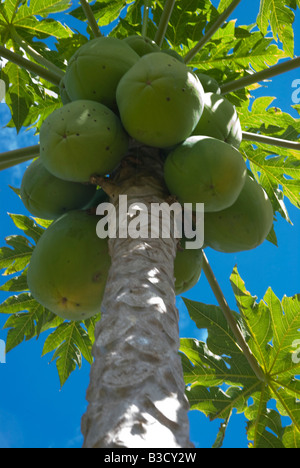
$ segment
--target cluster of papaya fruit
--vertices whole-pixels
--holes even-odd
[[[205,203],[205,245],[223,252],[233,252],[255,248],[265,240],[273,224],[273,212],[271,204],[264,190],[248,173],[244,159],[239,150],[242,138],[241,126],[234,106],[222,96],[218,83],[208,76],[188,67],[175,51],[162,51],[152,40],[139,36],[131,36],[123,40],[110,37],[100,37],[88,42],[77,50],[69,62],[65,75],[60,84],[60,92],[63,105],[46,118],[41,127],[40,136],[40,157],[29,166],[22,179],[21,196],[25,206],[33,215],[53,221],[37,243],[28,270],[28,284],[33,296],[44,306],[65,319],[80,320],[93,316],[99,311],[110,265],[107,241],[96,236],[97,217],[89,213],[86,208],[97,204],[103,195],[102,191],[89,183],[92,175],[106,176],[113,172],[127,153],[132,140],[151,147],[160,148],[164,161],[164,175],[167,188],[182,203]],[[194,286],[200,277],[202,264],[202,250],[185,250],[183,245],[178,251],[175,261],[176,294],[180,294]]]

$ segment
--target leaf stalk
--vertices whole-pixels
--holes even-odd
[[[26,53],[30,56],[38,63],[49,70],[56,74],[62,78],[64,76],[64,72],[54,64],[48,60],[36,51],[21,37],[19,35],[13,26],[10,31],[11,31],[11,36],[14,41],[22,48],[24,49]]]
[[[14,150],[1,153],[0,156],[0,170],[3,170],[12,167],[21,163],[32,159],[39,156],[40,152],[40,145],[34,145],[28,147]]]
[[[234,0],[229,6],[218,18],[214,24],[210,27],[206,33],[193,49],[192,49],[185,55],[184,60],[186,64],[190,62],[200,51],[209,41],[213,36],[222,26],[236,8],[241,1],[242,0]]]
[[[92,10],[90,5],[88,1],[84,0],[80,0],[81,5],[89,24],[95,37],[101,37],[102,35],[100,31],[99,27]]]
[[[229,326],[235,337],[239,346],[243,352],[248,362],[256,376],[259,380],[264,382],[266,379],[264,374],[262,370],[258,364],[247,343],[232,313],[230,308],[218,283],[213,272],[206,256],[203,251],[203,270],[210,286],[214,294],[225,317]]]
[[[226,83],[221,86],[221,90],[222,94],[230,93],[238,90],[243,89],[252,85],[269,79],[279,75],[293,70],[300,67],[300,57],[296,57],[296,58],[288,60],[284,62],[271,67],[243,78],[227,83]]]
[[[164,8],[162,14],[155,37],[155,41],[159,47],[161,47],[165,36],[169,21],[175,5],[175,0],[166,0]]]
[[[52,71],[46,69],[37,64],[26,59],[20,55],[15,53],[8,49],[3,46],[0,46],[0,57],[4,58],[13,63],[40,77],[57,86],[58,87],[62,77],[58,75]]]
[[[150,0],[145,0],[144,5],[143,15],[142,28],[142,36],[145,37],[147,36],[147,32],[149,16],[149,12],[150,8],[149,6]]]
[[[264,135],[256,134],[244,131],[243,134],[243,141],[249,141],[276,146],[289,149],[296,150],[300,151],[300,143],[293,141],[286,140],[268,136]]]

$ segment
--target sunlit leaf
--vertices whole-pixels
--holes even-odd
[[[230,278],[240,314],[233,313],[245,340],[265,375],[265,380],[258,379],[237,344],[219,307],[184,299],[188,311],[198,328],[207,330],[208,336],[206,343],[190,339],[182,340],[181,349],[185,380],[188,386],[187,394],[192,408],[200,410],[212,419],[219,418],[225,419],[234,408],[244,412],[249,421],[248,426],[248,437],[255,448],[278,448],[286,446],[298,445],[300,430],[300,381],[296,379],[300,372],[300,342],[299,338],[300,320],[300,296],[284,297],[281,302],[270,288],[266,293],[263,300],[258,303],[257,298],[248,292],[243,281],[235,268]],[[292,425],[285,429],[277,412],[269,408],[269,400],[275,400],[279,413],[290,418]]]

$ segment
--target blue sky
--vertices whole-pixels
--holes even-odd
[[[0,447],[19,448],[58,448],[62,447],[73,448],[81,447],[82,439],[80,428],[80,419],[86,408],[85,395],[89,380],[89,365],[84,362],[82,368],[74,372],[61,391],[55,364],[50,362],[51,356],[41,357],[44,338],[23,343],[7,354],[7,364],[0,364]],[[208,250],[207,254],[216,276],[231,307],[235,309],[235,301],[229,283],[229,276],[236,265],[250,292],[261,300],[270,285],[280,300],[284,295],[291,296],[300,292],[299,278],[300,262],[300,211],[287,203],[293,227],[279,217],[276,226],[279,247],[277,248],[267,242],[254,251],[227,255]],[[9,189],[8,185],[19,187],[27,164],[23,164],[0,173],[0,246],[4,245],[6,236],[17,232],[7,213],[27,213],[18,197]],[[293,80],[300,79],[300,69],[277,77],[264,88],[258,91],[256,95],[278,96],[274,105],[298,117],[292,107]],[[0,152],[35,144],[39,141],[31,132],[22,132],[17,136],[14,129],[2,128],[9,120],[9,110],[3,102],[0,106]],[[197,447],[211,447],[219,427],[220,421],[209,423],[201,413],[195,411],[190,413],[191,427],[191,438]],[[236,414],[230,423],[224,446],[236,448],[247,446],[244,417]],[[243,1],[231,17],[238,18],[238,24],[248,24],[255,21],[260,0],[251,0],[251,8]],[[189,319],[182,300],[178,298],[181,336],[201,338],[202,334]],[[212,304],[217,303],[203,275],[197,286],[184,296],[196,300]],[[295,28],[296,38],[296,55],[300,55],[300,15],[298,10]],[[6,331],[1,328],[7,318],[0,316],[0,339],[5,340]],[[0,293],[1,303],[7,297],[5,293]]]

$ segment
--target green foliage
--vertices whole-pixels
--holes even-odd
[[[270,25],[273,37],[276,41],[281,40],[284,50],[288,56],[293,57],[294,55],[294,37],[293,24],[295,17],[292,9],[296,9],[296,0],[288,0],[284,3],[280,0],[261,0],[260,9],[257,19],[257,24],[262,33],[266,36]]]
[[[208,334],[206,342],[190,339],[183,339],[181,343],[182,358],[188,397],[192,408],[200,410],[211,419],[227,419],[235,408],[239,413],[244,412],[248,420],[247,433],[250,443],[256,448],[300,448],[300,405],[299,401],[300,389],[298,377],[300,373],[300,360],[297,353],[297,337],[299,340],[300,314],[300,296],[284,297],[281,302],[269,288],[263,299],[259,303],[246,289],[243,281],[235,268],[231,277],[231,284],[234,291],[239,313],[233,312],[242,333],[265,376],[264,381],[258,380],[238,345],[234,336],[219,307],[184,299],[190,315],[199,329],[206,329]],[[281,416],[289,417],[289,424],[284,426]],[[271,400],[276,401],[276,409],[270,404]]]
[[[182,339],[181,349],[188,396],[192,408],[201,411],[211,419],[223,419],[214,447],[221,447],[233,409],[244,413],[248,419],[247,434],[252,447],[282,448],[300,448],[299,369],[297,341],[300,327],[300,296],[284,297],[281,302],[270,289],[259,303],[246,289],[236,268],[231,277],[231,281],[239,312],[231,312],[255,360],[262,370],[265,379],[260,380],[254,372],[219,307],[184,299],[189,312],[199,329],[207,329],[208,337],[205,342],[189,339]],[[0,312],[9,316],[3,328],[8,329],[6,344],[8,352],[24,341],[42,336],[44,341],[43,355],[50,353],[56,362],[61,387],[74,369],[81,366],[83,358],[92,363],[91,347],[94,340],[94,327],[99,316],[80,322],[65,322],[35,301],[27,288],[27,268],[35,245],[49,222],[20,215],[9,214],[20,234],[8,236],[4,247],[0,249],[0,267],[6,280],[0,289],[8,297],[0,306]],[[202,48],[189,64],[223,84],[262,70],[294,55],[294,10],[300,7],[299,0],[261,0],[256,25],[237,25],[235,20],[227,21]],[[3,46],[47,69],[65,71],[67,64],[77,49],[93,37],[81,7],[74,9],[70,0],[6,0],[0,4],[0,39]],[[255,177],[265,189],[275,212],[291,223],[285,202],[287,198],[295,207],[300,207],[300,191],[299,152],[258,143],[243,142],[240,149]],[[62,106],[57,85],[11,62],[4,62],[0,77],[6,84],[6,102],[11,112],[11,119],[7,124],[19,132],[22,127],[35,129],[39,133],[42,122],[56,109]],[[231,0],[221,0],[217,9],[210,0],[177,0],[169,22],[162,48],[177,52],[183,57],[198,43],[223,11],[231,4]],[[300,132],[300,120],[274,107],[274,97],[262,97],[255,100],[251,94],[259,85],[254,85],[226,96],[236,107],[243,130],[296,141]],[[110,30],[109,36],[121,38],[142,33],[142,0],[97,0],[90,6],[104,36]],[[147,36],[154,40],[163,10],[164,2],[152,0],[147,26]],[[273,229],[268,239],[276,244],[276,235]],[[64,21],[57,20],[57,13],[63,14]],[[300,106],[293,107],[299,113]]]
[[[269,145],[258,143],[254,147],[248,142],[243,142],[241,148],[248,159],[252,170],[257,176],[261,184],[266,190],[273,204],[274,210],[278,212],[289,222],[289,216],[284,201],[284,197],[287,197],[291,203],[297,207],[300,207],[300,188],[299,169],[300,165],[299,152],[291,149],[280,148],[280,155],[277,148]],[[238,109],[239,116],[243,129],[251,132],[264,134],[289,140],[297,140],[300,130],[300,119],[295,118],[276,107],[271,107],[274,101],[275,97],[260,97],[255,100],[249,109],[246,103]],[[294,106],[294,107],[299,114],[300,106]]]

